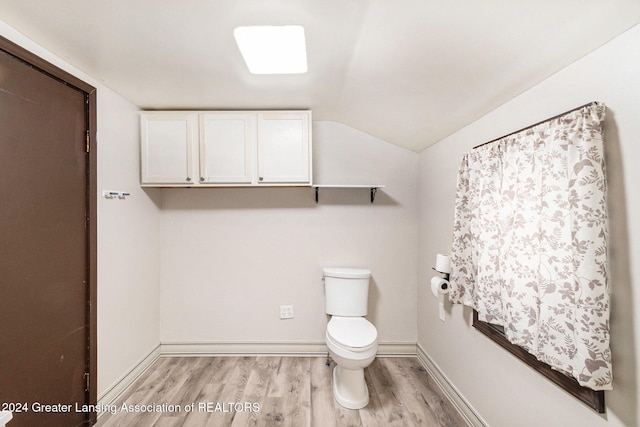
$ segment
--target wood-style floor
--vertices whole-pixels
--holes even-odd
[[[340,426],[449,426],[468,426],[415,357],[378,357],[364,372],[370,395],[369,406],[359,410],[348,410],[335,403],[332,392],[332,371],[334,364],[326,366],[326,357],[279,357],[275,356],[241,357],[164,357],[157,360],[114,404],[115,416],[106,410],[96,425],[102,427],[127,426],[173,426],[197,427],[204,426],[315,426],[319,427]]]

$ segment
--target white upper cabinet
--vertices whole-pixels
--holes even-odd
[[[310,127],[308,112],[291,112],[287,113],[273,112],[258,113],[258,176],[259,183],[269,184],[274,183],[310,183],[310,157],[309,153]]]
[[[250,184],[254,181],[253,170],[256,134],[256,121],[255,114],[245,113],[209,113],[200,115],[200,160],[199,164],[200,170],[200,184],[214,184],[218,183],[231,184]]]
[[[186,112],[151,112],[141,114],[142,173],[141,182],[143,186],[290,186],[311,185],[312,170],[311,117],[311,111],[190,111]]]
[[[160,185],[165,184],[192,185],[194,181],[194,151],[197,133],[197,116],[186,113],[146,113],[141,116],[141,184]]]

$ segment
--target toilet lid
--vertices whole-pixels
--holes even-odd
[[[374,343],[377,338],[377,331],[374,325],[362,317],[342,317],[334,316],[329,322],[327,326],[327,332],[333,340],[342,345],[353,348],[366,347]]]

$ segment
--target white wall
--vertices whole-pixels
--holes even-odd
[[[374,204],[369,204],[369,190],[324,189],[320,191],[320,203],[316,205],[310,188],[163,189],[162,214],[162,246],[161,341],[167,343],[271,342],[284,343],[323,343],[325,323],[322,271],[323,266],[344,266],[370,268],[373,274],[368,317],[377,327],[380,342],[416,342],[417,227],[417,209],[418,155],[334,122],[313,122],[314,181],[320,184],[385,184],[387,188],[379,191]],[[279,320],[280,304],[294,304],[294,320]]]
[[[640,119],[640,26],[636,26],[624,34],[477,121],[422,152],[420,156],[420,178],[418,322],[418,343],[489,426],[637,426],[640,422],[638,383],[640,316],[640,295],[637,279],[640,262],[640,228],[634,219],[640,215],[640,166]],[[472,147],[593,100],[605,102],[608,109],[605,125],[606,158],[608,171],[610,228],[610,273],[612,288],[611,344],[613,355],[614,391],[606,392],[607,414],[599,415],[542,377],[471,327],[471,310],[458,306],[449,307],[445,323],[439,322],[436,303],[428,291],[428,282],[436,253],[450,251],[457,168],[463,153]]]
[[[104,189],[128,191],[132,195],[125,200],[107,200],[98,196],[98,378],[98,394],[99,398],[124,375],[153,350],[159,343],[159,238],[160,212],[153,200],[159,198],[158,194],[146,193],[139,188],[139,150],[138,109],[133,105],[94,79],[88,76],[33,42],[0,20],[0,35],[8,39],[97,88],[97,100],[98,194]]]
[[[139,109],[106,88],[98,88],[98,95],[98,272],[98,394],[99,398],[159,345],[160,266],[160,194],[158,189],[142,190],[139,184]],[[124,199],[108,199],[100,197],[101,190],[127,191],[131,194]]]

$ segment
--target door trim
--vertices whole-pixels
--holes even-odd
[[[88,281],[87,285],[86,312],[89,328],[87,340],[88,353],[86,357],[86,370],[89,374],[86,392],[87,402],[92,405],[96,405],[97,401],[97,176],[96,172],[97,158],[96,136],[97,130],[97,101],[96,88],[54,65],[0,35],[0,51],[63,83],[83,93],[85,97],[88,129],[88,142],[89,152],[86,159],[87,165],[86,211],[87,241],[86,253],[88,270],[86,276]],[[95,423],[98,415],[94,412],[88,415],[91,424]]]

